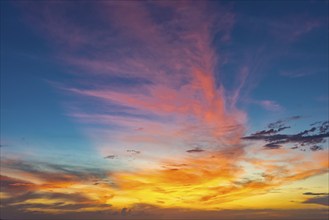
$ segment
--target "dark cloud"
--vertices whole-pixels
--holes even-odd
[[[304,201],[303,203],[319,204],[320,205],[329,206],[329,195],[325,195],[327,196],[320,196],[312,198],[310,198]]]
[[[69,204],[63,205],[65,204],[59,204],[56,206],[55,207],[60,209],[63,210],[77,210],[85,208],[90,208],[91,206],[97,208],[95,207],[100,208],[108,208],[112,206],[113,205],[107,204],[94,204],[90,205],[89,203],[84,203],[86,204]],[[53,208],[55,206],[53,205],[49,205],[49,208]]]
[[[130,160],[135,160],[137,155],[141,154],[141,152],[137,150],[129,149],[127,150],[125,150],[129,153],[128,157],[129,155]]]
[[[185,163],[180,163],[182,164],[168,164],[162,167],[165,167],[163,168],[172,167],[177,168],[177,167],[181,168],[179,167],[185,167],[189,165]]]
[[[22,191],[26,191],[30,189],[34,188],[35,184],[30,182],[14,178],[3,175],[0,175],[0,179],[1,179],[0,183],[1,189],[2,191],[13,192]]]
[[[262,135],[266,135],[273,134],[277,133],[277,131],[273,129],[269,129],[271,130],[265,130],[259,131],[251,135],[257,135],[255,136]]]
[[[317,126],[303,131],[296,134],[281,134],[280,132],[291,127],[285,125],[286,120],[280,120],[273,123],[268,124],[268,130],[263,130],[255,133],[248,136],[242,137],[242,139],[247,140],[260,141],[264,141],[268,143],[263,146],[268,149],[277,149],[283,146],[282,144],[292,143],[296,145],[290,149],[295,149],[308,147],[311,151],[315,151],[322,150],[322,147],[318,145],[324,143],[329,136],[329,121],[322,122]],[[294,116],[294,120],[300,116]],[[289,120],[293,120],[290,117]]]
[[[273,129],[279,129],[285,127],[285,124],[290,121],[294,120],[298,120],[302,118],[302,116],[292,116],[281,120],[279,120],[275,122],[268,124],[268,128]],[[291,127],[286,127],[289,128]]]
[[[251,135],[266,135],[275,134],[286,129],[290,128],[290,126],[283,126],[285,127],[280,127],[276,129],[271,128],[273,129],[259,131]]]
[[[280,128],[284,126],[285,121],[281,120],[274,122],[269,124],[268,127],[268,128],[272,129],[276,128]]]
[[[35,199],[45,199],[56,200],[56,199],[68,201],[73,202],[77,204],[87,203],[91,204],[92,200],[86,197],[79,193],[60,193],[40,192],[33,192],[29,191],[16,196],[2,199],[2,205],[7,206],[13,206],[17,204],[20,205],[26,201],[28,200]]]
[[[200,153],[206,151],[200,148],[197,147],[192,149],[186,151],[186,152],[191,153]]]
[[[139,154],[142,152],[135,150],[127,150],[128,153]]]
[[[302,118],[302,116],[291,116],[293,117],[289,117],[288,120],[297,120]]]
[[[176,168],[172,168],[167,170],[172,171],[176,171],[181,170]]]
[[[37,190],[40,185],[32,184],[36,187],[34,189],[30,188],[23,188],[13,193],[13,191],[8,191],[8,186],[12,187],[13,184],[22,183],[29,183],[23,181],[17,180],[13,178],[1,176],[1,180],[5,179],[5,183],[1,182],[5,187],[1,187],[2,192],[9,192],[10,197],[5,197],[1,199],[1,216],[4,219],[52,219],[54,218],[46,215],[48,214],[43,214],[43,211],[39,211],[37,210],[49,209],[62,212],[62,214],[69,213],[77,213],[77,211],[83,213],[85,209],[91,209],[95,208],[100,211],[97,212],[110,210],[111,205],[98,200],[93,199],[78,192],[74,193],[65,193],[48,191],[46,192]],[[49,203],[32,203],[26,202],[34,199],[53,201]],[[37,209],[34,212],[26,215],[28,209]],[[63,217],[58,219],[67,219]],[[37,216],[33,215],[36,214]]]
[[[268,124],[268,130],[265,130],[259,131],[251,135],[265,135],[276,134],[284,130],[291,128],[291,127],[286,125],[286,123],[293,120],[297,120],[303,117],[301,116],[293,116],[288,118],[280,120],[279,120],[275,122],[271,123]]]
[[[323,148],[317,145],[313,145],[315,146],[311,146],[310,149],[312,151],[316,151],[324,149]]]
[[[275,143],[268,143],[270,144],[266,144],[265,147],[268,149],[278,149],[282,147],[283,146]]]
[[[109,155],[103,158],[106,159],[114,159],[118,157],[115,155]]]
[[[310,192],[306,192],[302,194],[305,195],[316,196],[329,195],[329,193],[316,193]]]
[[[56,164],[44,162],[34,161],[23,161],[8,159],[6,159],[1,161],[2,168],[8,168],[25,172],[30,173],[39,178],[45,180],[53,182],[57,182],[84,181],[94,179],[102,179],[107,177],[109,172],[106,170],[98,168],[92,168],[88,167],[71,165],[61,164]]]
[[[91,201],[88,197],[81,195],[83,194],[77,193],[36,193],[36,197],[40,198],[53,199],[63,199],[75,202],[86,202]]]
[[[48,209],[52,209],[66,211],[75,211],[83,209],[92,207],[95,208],[109,208],[112,206],[108,204],[92,204],[92,205],[88,203],[76,204],[66,204],[63,202],[59,202],[57,203],[49,204],[37,203],[33,203],[29,204],[29,203],[24,204],[14,205],[14,207],[22,209],[22,208],[26,209],[31,208],[36,208],[41,209],[39,208]]]
[[[54,217],[48,213],[44,213],[41,211],[27,212],[22,210],[33,209],[41,210],[46,209],[50,209],[56,211],[61,211],[61,216],[57,219],[84,219],[82,218],[65,218],[66,213],[81,216],[86,217],[84,210],[91,208],[96,208],[100,211],[92,212],[94,215],[102,213],[103,217],[108,216],[101,212],[107,211],[109,213],[111,206],[110,204],[105,204],[82,195],[81,193],[62,193],[40,192],[32,192],[31,191],[15,196],[1,199],[1,219],[54,219]],[[32,199],[42,199],[53,200],[55,203],[27,203],[27,201]],[[59,203],[54,201],[59,200]],[[93,217],[88,219],[94,219]]]

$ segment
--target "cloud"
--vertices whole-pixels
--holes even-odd
[[[2,171],[3,175],[7,174],[7,177],[16,181],[25,181],[25,178],[29,180],[29,184],[35,188],[39,185],[44,188],[50,188],[58,186],[65,187],[81,182],[90,182],[96,179],[106,179],[110,171],[104,169],[98,168],[92,168],[81,166],[67,165],[36,161],[28,161],[9,159],[4,159],[1,161]],[[22,182],[20,185],[24,185]]]
[[[198,148],[194,148],[186,151],[186,152],[191,153],[199,153],[204,152],[204,150],[200,148],[196,147]]]
[[[114,159],[118,157],[115,155],[109,155],[103,158],[106,159]]]
[[[293,120],[298,120],[302,118],[302,116],[296,115],[297,116],[293,116],[280,120],[279,120],[275,122],[273,122],[268,124],[268,128],[273,129],[281,129],[285,127],[285,123],[286,123]]]
[[[281,105],[274,101],[268,100],[261,100],[263,101],[259,101],[259,104],[265,109],[269,111],[279,111],[283,110],[283,107]]]
[[[46,212],[55,213],[78,212],[85,209],[98,210],[108,210],[112,205],[99,203],[98,202],[85,196],[80,193],[66,193],[32,192],[27,192],[15,197],[8,198],[2,199],[2,204],[5,209],[13,207],[17,210],[22,210],[33,211],[39,213],[48,213]]]
[[[110,180],[109,171],[98,169],[41,162],[33,161],[34,162],[5,159],[1,161],[1,186],[2,192],[5,197],[1,198],[2,204],[1,208],[5,214],[13,208],[17,210],[24,210],[24,212],[29,212],[54,214],[59,213],[63,214],[66,213],[90,211],[92,212],[108,210],[111,205],[107,202],[109,198],[113,197],[114,187]],[[15,213],[10,216],[16,216]],[[94,184],[96,180],[98,184]]]
[[[30,190],[31,189],[35,188],[35,184],[31,182],[15,178],[9,177],[10,176],[1,175],[1,189],[8,192],[14,193],[18,191]]]
[[[281,134],[280,132],[290,127],[284,125],[284,121],[277,121],[277,122],[269,124],[269,130],[265,130],[257,132],[249,136],[242,137],[242,139],[247,140],[260,141],[264,141],[268,143],[264,147],[271,149],[275,149],[280,148],[282,144],[295,144],[294,150],[301,147],[308,147],[312,151],[322,150],[322,147],[318,145],[324,143],[329,136],[329,121],[322,122],[319,126],[310,128],[296,134]]]
[[[311,17],[304,15],[288,15],[290,16],[282,17],[281,18],[274,20],[276,21],[269,22],[269,32],[274,36],[279,39],[287,42],[291,42],[299,40],[301,38],[307,34],[317,29],[325,24],[325,20],[324,17]],[[301,26],[298,24],[303,23],[306,25]]]
[[[280,104],[275,101],[271,100],[253,100],[247,99],[249,100],[248,102],[252,104],[255,104],[259,106],[268,111],[275,112],[279,112],[284,110],[284,107],[280,105]]]
[[[251,134],[257,136],[264,135],[268,135],[275,134],[283,130],[290,128],[290,126],[283,126],[285,127],[280,127],[276,130],[272,128],[268,130],[265,130],[259,131],[253,134]]]
[[[310,198],[302,202],[305,203],[318,204],[320,205],[329,206],[329,195],[325,195],[327,196],[320,196],[312,198]]]
[[[315,196],[319,196],[328,195],[329,193],[316,193],[310,192],[306,192],[302,194],[304,195],[308,195],[313,196],[311,195]]]
[[[142,152],[135,150],[127,150],[128,153],[136,154],[140,154]]]
[[[303,68],[299,68],[291,70],[284,70],[280,72],[280,75],[291,78],[298,78],[302,77],[309,76],[325,71],[326,70],[318,69],[315,70],[310,67],[307,67],[303,66]]]
[[[278,142],[274,143],[270,143],[265,145],[264,147],[266,147],[268,149],[277,149],[282,147],[282,145],[277,144]]]

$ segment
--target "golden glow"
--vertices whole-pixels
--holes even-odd
[[[106,210],[106,206],[119,210],[126,208],[133,207],[137,204],[147,204],[163,208],[185,208],[199,210],[238,209],[257,209],[261,208],[288,209],[302,208],[307,206],[301,202],[307,199],[302,193],[315,186],[321,191],[325,191],[328,184],[328,178],[326,158],[315,154],[314,158],[318,158],[318,163],[308,163],[306,158],[303,158],[304,162],[307,166],[299,167],[299,161],[291,162],[289,158],[285,161],[274,161],[275,155],[269,156],[267,160],[239,158],[241,156],[229,157],[224,152],[211,152],[198,157],[191,157],[175,161],[165,160],[166,165],[161,168],[138,169],[134,171],[126,172],[120,171],[109,174],[107,178],[111,179],[113,184],[102,182],[96,184],[91,181],[75,181],[67,182],[57,181],[47,182],[43,178],[43,184],[14,183],[10,186],[17,187],[28,187],[38,194],[49,193],[55,193],[69,195],[64,198],[39,197],[25,200],[22,204],[52,204],[61,203],[61,205],[88,204],[88,206],[80,208],[85,211]],[[42,209],[42,212],[56,213],[60,212],[57,208],[51,209]],[[70,195],[81,195],[84,199],[78,201],[71,199]],[[12,193],[1,193],[2,197],[6,198],[10,197]],[[282,163],[289,163],[283,172]],[[319,208],[319,205],[306,204],[310,207]],[[35,174],[31,173],[23,176],[32,176]],[[29,208],[30,211],[38,211],[33,208]],[[68,209],[62,212],[67,212],[74,209]],[[257,175],[250,179],[253,173]],[[4,172],[6,174],[10,177],[10,173]],[[302,154],[297,157],[302,158]]]

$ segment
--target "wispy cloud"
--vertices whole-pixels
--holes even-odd
[[[208,4],[198,2],[195,6],[184,2],[144,2],[114,3],[102,3],[97,9],[100,14],[98,18],[107,23],[112,32],[116,34],[116,38],[105,39],[102,45],[112,50],[99,50],[94,38],[96,33],[81,34],[91,43],[92,49],[79,54],[79,43],[75,44],[74,48],[63,60],[77,71],[81,71],[93,80],[83,81],[80,86],[63,86],[65,92],[75,95],[82,100],[81,105],[87,100],[94,105],[101,106],[101,110],[91,109],[87,112],[81,108],[77,107],[69,114],[79,121],[91,125],[108,128],[102,130],[112,143],[116,143],[123,146],[139,144],[142,150],[150,151],[144,147],[150,144],[169,147],[167,142],[173,142],[181,146],[205,145],[209,148],[216,149],[220,145],[225,146],[231,143],[236,144],[240,142],[239,138],[244,130],[243,124],[246,119],[245,113],[239,110],[233,105],[227,105],[228,100],[223,86],[216,79],[215,73],[218,57],[212,46],[212,37],[214,33],[222,33],[226,40],[234,23],[234,14],[224,6],[223,13],[215,13]],[[102,82],[94,83],[95,75],[100,78],[115,82],[112,87],[103,86]],[[160,21],[155,14],[158,10],[167,15]],[[81,28],[82,33],[87,33],[82,24],[74,24]],[[54,15],[51,19],[56,20],[58,16]],[[80,44],[81,48],[85,46],[84,42]],[[111,127],[121,128],[115,131]],[[107,32],[98,34],[106,36]],[[119,15],[126,14],[124,18]],[[89,134],[94,132],[89,129]],[[183,152],[189,149],[182,149]],[[62,34],[56,32],[52,34]],[[103,138],[98,136],[98,140]],[[103,152],[104,147],[100,147]],[[113,112],[114,107],[117,111]]]
[[[266,100],[264,100],[260,102],[261,103],[259,104],[267,110],[274,111],[279,111],[283,109],[282,106],[281,106],[277,103],[274,101]]]
[[[258,101],[255,100],[251,102],[254,103],[260,106],[266,110],[268,111],[279,112],[277,111],[282,111],[284,108],[279,104],[275,101],[269,100],[264,100]]]

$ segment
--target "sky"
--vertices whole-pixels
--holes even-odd
[[[199,219],[292,219],[327,219],[329,202],[329,164],[328,17],[328,1],[313,0],[307,1],[115,1],[15,1],[1,1],[1,169],[0,212],[1,219]]]

